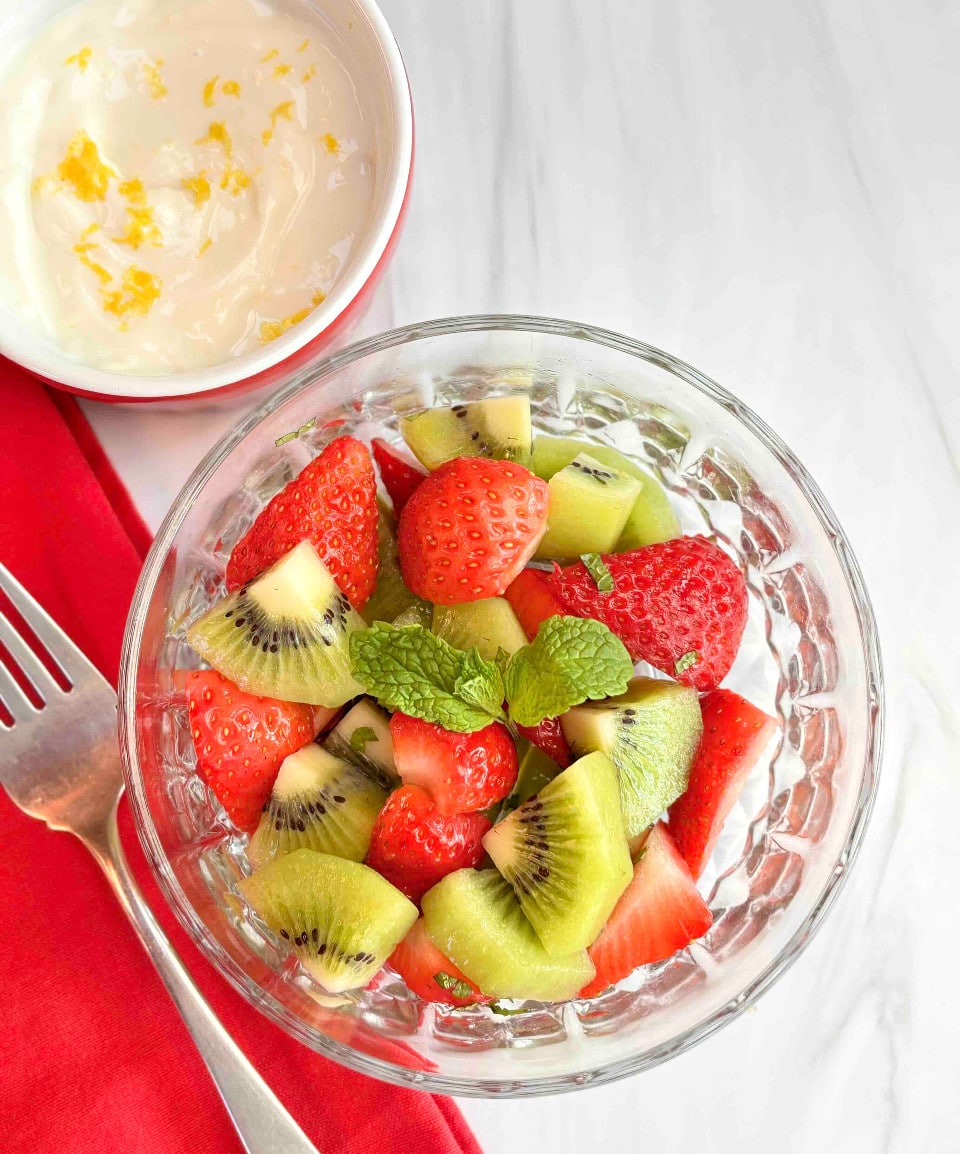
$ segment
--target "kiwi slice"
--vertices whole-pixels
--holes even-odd
[[[239,892],[273,931],[290,944],[304,966],[331,994],[366,986],[415,922],[419,911],[402,893],[366,865],[303,848],[275,859],[238,884]]]
[[[589,552],[610,553],[615,549],[633,507],[642,490],[642,482],[601,463],[586,453],[579,453],[570,464],[555,474],[548,483],[550,491],[550,506],[547,530],[537,547],[536,558],[572,559]]]
[[[541,749],[531,743],[526,743],[527,747],[520,758],[517,780],[512,791],[502,804],[502,816],[507,814],[535,795],[561,772],[561,767]]]
[[[524,914],[511,887],[497,871],[463,869],[448,875],[422,897],[425,929],[434,945],[489,997],[562,1001],[574,997],[590,978],[594,968],[584,949],[560,957],[548,954]]]
[[[632,876],[632,866],[621,813],[616,768],[605,754],[596,753],[575,762],[486,834],[482,844],[502,875],[511,883],[524,913],[550,956],[563,956],[589,946],[595,940]]]
[[[336,584],[311,542],[303,541],[252,582],[219,602],[187,630],[187,640],[202,658],[245,691],[286,700],[325,706],[338,706],[364,691],[351,675],[348,635],[365,624]]]
[[[378,532],[379,546],[379,561],[376,587],[363,609],[363,615],[368,623],[380,620],[390,622],[414,606],[429,607],[415,595],[405,585],[400,571],[395,519],[391,510],[383,502],[379,502]]]
[[[369,698],[363,698],[347,712],[323,742],[323,746],[331,754],[360,768],[370,777],[389,790],[399,782],[399,776],[395,762],[389,724],[389,715]]]
[[[455,406],[451,409],[441,408],[429,409],[400,419],[400,430],[405,442],[422,464],[432,471],[455,457],[476,456],[513,460],[525,465],[529,462],[532,448],[532,430],[529,398],[525,395],[508,395]]]
[[[448,606],[435,604],[432,615],[432,632],[464,652],[475,646],[485,660],[493,660],[501,648],[511,655],[529,642],[509,602],[501,596],[478,601]]]
[[[561,717],[561,728],[572,750],[578,755],[600,750],[610,757],[619,772],[621,804],[628,838],[634,838],[649,826],[687,787],[689,770],[703,729],[697,691],[671,681],[639,677],[631,680],[624,695],[599,702],[590,702],[573,708]]]
[[[316,744],[311,744],[284,759],[259,825],[248,846],[247,855],[252,865],[258,867],[275,858],[304,847],[354,861],[363,861],[368,851],[374,823],[387,798],[388,791],[372,779],[358,766],[342,760]]]
[[[557,473],[568,466],[581,453],[585,452],[601,464],[641,481],[642,489],[634,504],[614,550],[619,553],[680,536],[680,527],[665,490],[657,481],[628,457],[611,447],[571,438],[539,435],[534,442],[530,467],[536,475],[548,481]]]

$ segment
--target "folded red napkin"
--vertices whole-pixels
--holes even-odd
[[[21,814],[0,788],[0,988],[3,992],[3,1021],[0,1036],[0,1148],[7,1154],[137,1154],[237,1154],[242,1148],[190,1037],[95,864],[79,842]],[[46,388],[0,357],[0,557],[108,677],[115,681],[126,614],[150,535],[73,399]],[[126,806],[121,806],[121,833],[136,874],[152,907],[222,1021],[323,1154],[479,1154],[479,1148],[452,1100],[393,1087],[346,1070],[285,1036],[222,981],[191,944],[163,900],[139,849]]]

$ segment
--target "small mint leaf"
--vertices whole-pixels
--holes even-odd
[[[497,1002],[493,1002],[488,1006],[492,1013],[501,1016],[511,1016],[521,1014],[527,1011],[523,1008],[513,1009],[502,1006]]]
[[[316,425],[316,418],[311,418],[297,429],[283,435],[275,440],[275,444],[278,448],[296,439],[308,432],[312,431]]]
[[[494,662],[500,671],[501,675],[505,675],[507,667],[509,663],[511,655],[501,645],[498,649],[494,658]]]
[[[679,677],[690,668],[695,665],[700,661],[700,655],[698,651],[689,651],[676,661],[674,666],[676,676]]]
[[[440,988],[450,992],[455,997],[459,999],[473,998],[476,994],[476,990],[467,982],[442,971],[434,975],[434,980]]]
[[[375,731],[372,727],[364,726],[354,730],[350,737],[350,746],[356,752],[362,754],[366,746],[370,742],[375,742],[379,740]]]
[[[614,578],[599,554],[594,552],[581,555],[580,559],[595,582],[599,592],[608,593],[614,591]]]
[[[456,985],[457,979],[445,972],[441,971],[434,975],[435,982],[444,990],[450,990]]]
[[[542,622],[534,641],[514,654],[507,669],[505,686],[511,720],[522,726],[533,728],[546,718],[555,717],[586,700],[598,700],[625,692],[633,671],[633,665],[623,644],[603,623],[590,619],[556,615]]]
[[[462,700],[488,713],[491,720],[504,718],[502,706],[505,696],[502,674],[496,664],[482,659],[477,648],[473,647],[464,655],[462,669],[454,687],[455,694]]]

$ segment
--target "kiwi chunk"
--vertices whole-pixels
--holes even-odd
[[[548,483],[550,491],[550,506],[547,530],[537,548],[536,557],[569,560],[588,552],[609,553],[615,549],[633,507],[642,490],[642,482],[622,472],[602,464],[587,453],[580,453],[570,464],[555,474]]]
[[[291,701],[336,707],[364,691],[351,675],[348,635],[365,623],[340,590],[310,542],[303,541],[251,583],[223,599],[188,629],[187,640],[203,659],[245,691]]]
[[[311,744],[284,759],[259,825],[248,846],[247,855],[252,865],[258,867],[277,857],[305,848],[355,861],[362,861],[368,852],[374,822],[387,799],[388,791],[368,776],[361,768],[337,757],[315,744]]]
[[[448,875],[424,895],[422,902],[426,930],[433,944],[487,996],[557,1002],[570,999],[589,981],[594,968],[584,949],[561,957],[548,954],[525,916],[511,887],[496,870],[460,870]]]
[[[539,435],[534,442],[530,467],[536,475],[548,481],[557,473],[568,466],[581,453],[585,452],[601,464],[612,468],[642,482],[642,489],[635,502],[613,552],[623,552],[680,536],[680,526],[663,486],[628,457],[612,447],[572,438]]]
[[[331,754],[360,768],[370,777],[389,790],[399,782],[399,776],[395,762],[389,724],[389,715],[369,698],[363,698],[347,712],[323,742],[323,746]]]
[[[429,409],[400,419],[400,430],[405,442],[422,464],[432,471],[453,458],[464,456],[480,456],[511,460],[524,464],[529,463],[532,446],[532,430],[529,398],[525,395],[516,394],[445,408]]]
[[[528,643],[526,635],[509,602],[501,596],[478,601],[448,606],[434,605],[432,617],[432,631],[455,647],[465,651],[475,646],[484,659],[493,660],[501,648],[511,655]]]
[[[572,750],[578,755],[600,750],[609,756],[619,772],[621,804],[628,838],[634,838],[649,826],[687,787],[690,767],[703,729],[697,691],[671,681],[639,677],[632,680],[623,695],[603,701],[586,703],[572,709],[561,717],[561,728]]]
[[[575,762],[486,834],[482,844],[502,875],[511,883],[524,913],[550,956],[565,956],[593,943],[632,876],[632,866],[620,809],[617,771],[605,754],[596,753]]]
[[[418,910],[403,894],[368,866],[308,849],[300,849],[272,861],[238,884],[239,892],[273,931],[290,944],[304,966],[331,994],[366,986],[416,921]]]
[[[504,815],[515,809],[537,793],[561,772],[561,767],[541,749],[531,743],[526,743],[527,747],[520,758],[517,780],[512,791],[503,803],[502,811]]]
[[[390,622],[414,606],[429,607],[409,590],[403,581],[399,565],[395,518],[391,510],[379,501],[378,531],[379,547],[379,562],[376,588],[363,609],[363,616],[369,624],[379,620]]]

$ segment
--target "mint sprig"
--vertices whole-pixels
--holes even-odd
[[[535,726],[546,718],[555,717],[586,700],[596,700],[624,693],[633,672],[633,665],[624,644],[605,626],[596,620],[557,615],[542,622],[533,642],[515,653],[506,669],[505,686],[511,720],[525,727]]]
[[[503,680],[496,665],[481,658],[475,649],[465,654],[418,624],[396,628],[384,622],[377,622],[371,627],[350,634],[350,656],[353,675],[384,707],[429,721],[455,732],[474,732],[502,718]]]

